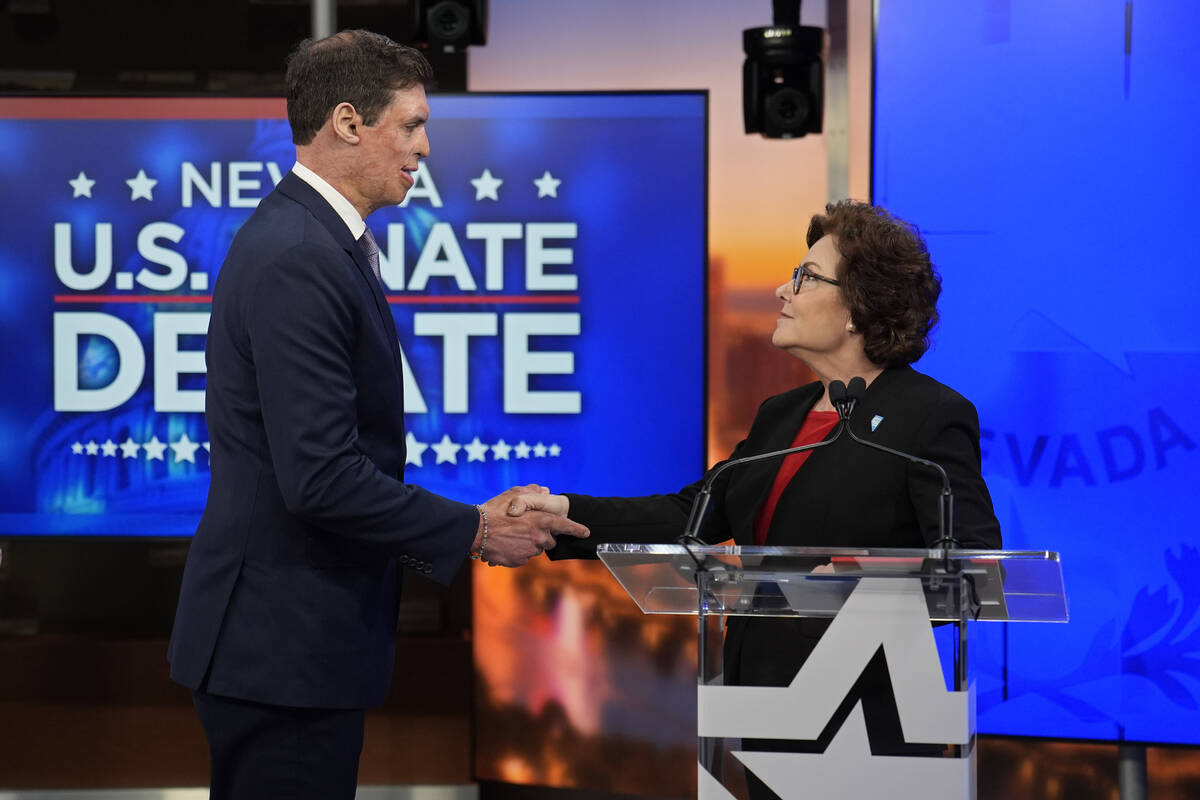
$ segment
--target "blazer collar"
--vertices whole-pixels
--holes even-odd
[[[755,464],[748,464],[733,469],[744,471],[742,507],[745,511],[733,529],[735,543],[741,545],[754,545],[754,521],[758,510],[762,505],[780,467],[782,459],[769,459]],[[767,452],[789,448],[805,417],[825,391],[819,380],[796,388],[787,393],[787,402],[772,425],[765,441],[756,448],[756,452]]]
[[[824,393],[824,388],[818,380],[799,387],[794,390],[794,395],[783,414],[781,422],[775,429],[764,451],[784,449],[790,446],[805,417]]]
[[[365,262],[365,254],[359,253],[361,249],[342,218],[316,189],[293,173],[289,171],[277,186],[277,191],[304,206],[327,230],[346,251],[357,257],[361,255]]]
[[[825,393],[820,380],[795,388],[788,405],[765,450],[774,450],[788,448],[807,414]],[[913,370],[910,365],[885,368],[867,388],[862,404],[870,402],[878,403],[881,398],[886,398],[889,391],[888,387]],[[856,429],[857,431],[859,414],[855,413]]]
[[[909,365],[900,365],[902,366],[889,367],[885,368],[867,388],[866,397],[881,393],[886,393],[888,386],[906,374],[913,372],[913,368]]]
[[[372,289],[378,304],[386,311],[387,301],[379,281],[375,278],[364,250],[353,236],[342,218],[316,189],[290,171],[282,180],[277,188],[282,194],[303,205],[332,236],[335,240],[352,258]]]
[[[348,199],[322,177],[298,161],[293,165],[292,172],[315,190],[335,211],[349,230],[353,238],[357,240],[361,237],[366,226],[364,220]]]

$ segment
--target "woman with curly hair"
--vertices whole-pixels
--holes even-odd
[[[736,446],[731,459],[822,440],[832,433],[838,418],[827,392],[831,381],[863,377],[868,388],[854,411],[852,430],[860,437],[934,461],[946,468],[956,500],[956,537],[964,548],[999,548],[1002,537],[981,472],[978,416],[974,406],[957,392],[910,367],[928,349],[930,333],[936,322],[941,283],[917,229],[881,208],[860,202],[840,201],[812,218],[807,235],[808,251],[789,279],[774,291],[781,304],[772,343],[805,363],[818,380],[764,400],[745,439]],[[858,445],[845,436],[831,446],[773,461],[748,464],[724,472],[714,484],[709,518],[700,535],[707,541],[754,545],[838,547],[931,547],[939,537],[940,477],[931,469]],[[549,554],[554,559],[594,555],[595,545],[605,542],[671,542],[681,533],[702,480],[673,494],[634,498],[601,498],[567,493],[570,517],[586,524],[593,534],[584,542],[561,541]],[[560,498],[529,498],[527,508],[561,502]]]
[[[918,230],[879,207],[843,200],[813,217],[807,233],[808,253],[775,293],[781,304],[771,342],[806,364],[818,380],[766,399],[731,459],[822,441],[833,433],[838,417],[827,391],[832,381],[862,377],[868,385],[854,412],[851,428],[859,437],[933,461],[946,469],[956,500],[956,538],[966,548],[1000,548],[1001,534],[981,471],[978,415],[973,405],[958,393],[909,366],[927,351],[941,285]],[[751,463],[725,471],[713,485],[710,516],[700,535],[711,544],[731,540],[738,545],[837,547],[931,547],[939,539],[940,476],[933,470],[841,438],[831,445],[781,459]],[[671,542],[681,533],[702,480],[671,494],[634,498],[603,498],[572,494],[527,499],[527,507],[569,506],[569,516],[591,528],[590,539],[559,542],[550,558],[594,557],[596,544],[606,542]],[[788,686],[828,625],[828,620],[731,617],[728,621],[724,660],[726,685]],[[863,700],[875,754],[900,754],[915,751],[903,738],[882,662],[866,672],[848,701]],[[751,749],[822,750],[827,742],[758,744]]]

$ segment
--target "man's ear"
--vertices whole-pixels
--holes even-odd
[[[361,116],[349,102],[342,102],[337,105],[331,114],[331,123],[334,134],[343,141],[350,144],[358,144],[360,137],[359,127],[364,124]]]

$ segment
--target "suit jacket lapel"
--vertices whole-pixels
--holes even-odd
[[[391,311],[380,281],[376,279],[368,260],[360,245],[353,237],[343,220],[321,195],[306,182],[290,171],[278,185],[277,190],[304,206],[325,228],[351,258],[373,294],[376,307],[388,338],[395,365],[399,372],[401,366],[398,337]]]

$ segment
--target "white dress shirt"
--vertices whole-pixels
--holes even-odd
[[[310,169],[297,161],[292,168],[292,172],[318,192],[338,214],[345,223],[355,240],[359,240],[366,228],[365,222],[352,204],[330,184]]]

